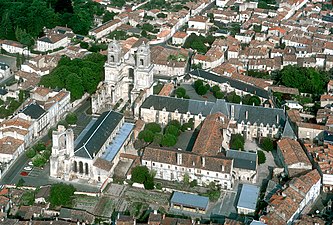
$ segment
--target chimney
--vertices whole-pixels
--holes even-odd
[[[231,105],[231,118],[234,118],[234,105]]]
[[[177,153],[177,165],[181,165],[182,163],[182,154],[181,153]]]
[[[279,122],[279,115],[277,113],[276,120],[277,125]]]
[[[153,214],[154,212],[154,215],[157,215],[157,210],[154,210]]]
[[[248,111],[245,111],[245,119],[248,120]]]
[[[202,167],[205,167],[205,157],[201,157],[202,163]]]
[[[225,169],[224,166],[225,165],[221,165],[221,170],[223,173]]]

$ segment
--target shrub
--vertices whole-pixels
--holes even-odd
[[[180,88],[177,88],[175,93],[178,98],[182,98],[185,97],[186,93],[186,89],[182,87],[178,87]]]
[[[231,135],[230,148],[236,150],[237,150],[241,149],[239,150],[244,150],[244,145],[245,141],[244,138],[241,134],[233,134]]]
[[[177,136],[179,135],[179,130],[176,126],[172,125],[169,125],[166,127],[165,134],[170,134],[176,137]]]
[[[202,85],[198,87],[197,92],[198,95],[205,95],[206,94],[208,89],[207,88],[205,85]]]
[[[65,119],[67,123],[71,125],[76,124],[77,120],[77,117],[75,113],[69,113],[67,114]]]
[[[262,139],[260,147],[264,150],[268,152],[273,150],[274,146],[273,144],[273,140],[267,137]]]
[[[266,157],[264,152],[259,150],[257,151],[258,157],[258,164],[262,164],[266,162]]]

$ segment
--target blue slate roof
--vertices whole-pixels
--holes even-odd
[[[33,119],[39,119],[46,111],[37,103],[31,103],[31,104],[25,107],[21,112],[24,114],[29,116]]]
[[[186,193],[180,192],[175,191],[170,201],[173,204],[177,204],[181,205],[195,208],[204,209],[206,210],[207,207],[209,202],[209,198],[208,197],[200,196],[199,195]]]
[[[112,161],[119,151],[123,145],[127,138],[130,134],[134,127],[134,124],[128,123],[124,123],[124,124],[120,129],[118,133],[114,139],[113,139],[111,144],[106,148],[105,153],[100,157],[108,161]]]
[[[80,157],[93,159],[95,154],[100,150],[111,134],[121,121],[123,119],[123,115],[119,113],[113,111],[109,111],[103,113],[85,134],[77,144],[74,149],[74,155]]]
[[[236,150],[228,150],[226,153],[226,157],[234,159],[234,167],[237,168],[250,170],[254,170],[254,172],[257,168],[257,154],[255,153],[248,152]]]
[[[288,137],[292,139],[297,139],[297,138],[293,129],[291,126],[290,122],[287,120],[284,127],[283,134],[282,132],[282,137]]]
[[[285,122],[285,114],[282,109],[272,108],[267,108],[258,106],[244,105],[238,104],[228,103],[223,100],[218,100],[215,102],[209,102],[197,100],[187,99],[181,99],[172,97],[164,96],[150,95],[144,102],[140,107],[142,108],[150,109],[152,107],[156,110],[162,111],[164,107],[168,112],[175,112],[177,109],[179,113],[187,114],[185,113],[189,112],[192,114],[197,115],[200,113],[204,116],[217,112],[221,112],[230,118],[231,114],[231,107],[234,106],[234,119],[239,123],[243,122],[245,123],[249,122],[252,124],[257,123],[258,127],[262,122],[263,126],[269,125],[284,126]],[[248,115],[246,120],[246,110]]]
[[[256,186],[247,184],[243,184],[239,199],[237,206],[237,208],[239,207],[248,209],[253,210],[257,209],[256,208],[257,201],[260,190],[260,188]]]
[[[324,142],[333,143],[333,133],[332,132],[324,131]]]
[[[258,96],[266,99],[270,98],[267,90],[251,85],[238,80],[233,79],[229,77],[223,76],[219,76],[209,72],[202,70],[194,70],[190,72],[190,75],[193,76],[207,80],[210,80],[219,83],[229,83],[231,87],[246,92],[257,95]]]

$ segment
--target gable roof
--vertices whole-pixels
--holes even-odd
[[[118,125],[123,118],[123,115],[114,111],[107,111],[109,112],[104,112],[90,128],[76,145],[74,149],[74,155],[80,157],[93,159],[95,154],[98,152],[114,130]]]
[[[209,201],[209,198],[207,197],[196,195],[195,194],[179,192],[175,191],[170,201],[171,203],[176,204],[198,208],[202,209],[206,209],[208,205]]]
[[[237,168],[243,169],[252,170],[256,171],[257,167],[257,154],[255,153],[248,152],[236,150],[228,150],[226,153],[226,157],[234,159],[234,167]]]
[[[45,113],[47,112],[37,103],[31,103],[31,104],[25,107],[21,112],[24,114],[29,116],[33,119],[38,119]]]
[[[209,72],[207,72],[203,70],[194,70],[190,72],[191,77],[192,76],[199,77],[204,79],[213,81],[219,83],[228,83],[233,87],[239,90],[242,90],[249,93],[257,95],[260,97],[268,99],[269,97],[268,91],[258,87],[233,79],[229,77],[223,76],[219,76]]]

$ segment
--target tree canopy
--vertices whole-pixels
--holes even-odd
[[[149,169],[145,166],[137,166],[133,168],[131,175],[131,180],[134,182],[144,184],[145,189],[154,189],[154,178],[152,174],[150,173]]]
[[[326,71],[319,71],[314,68],[308,68],[289,65],[282,69],[279,73],[279,81],[285,86],[294,88],[298,88],[300,92],[315,94],[321,94],[325,92],[326,85],[329,80],[329,77]]]
[[[238,150],[244,150],[244,146],[245,142],[244,137],[240,134],[232,134],[231,136],[230,147],[231,149]]]
[[[55,183],[57,184],[52,184],[50,191],[50,193],[49,200],[52,206],[71,206],[72,204],[73,197],[74,193],[76,190],[73,185],[69,185],[62,183]]]
[[[94,22],[94,15],[102,16],[105,11],[101,5],[91,0],[84,1],[80,0],[17,0],[13,1],[9,0],[0,0],[0,13],[1,17],[0,30],[0,39],[5,39],[16,40],[29,46],[33,46],[33,40],[42,35],[43,35],[43,27],[52,28],[58,25],[71,27],[75,33],[86,35],[91,28]]]
[[[97,88],[98,83],[103,79],[103,66],[106,59],[104,56],[98,53],[93,53],[88,55],[82,59],[74,59],[72,60],[65,56],[60,60],[57,67],[48,75],[46,75],[41,78],[40,85],[44,85],[45,87],[56,88],[65,88],[71,92],[71,100],[73,101],[81,98],[86,91],[90,94],[95,92]]]

